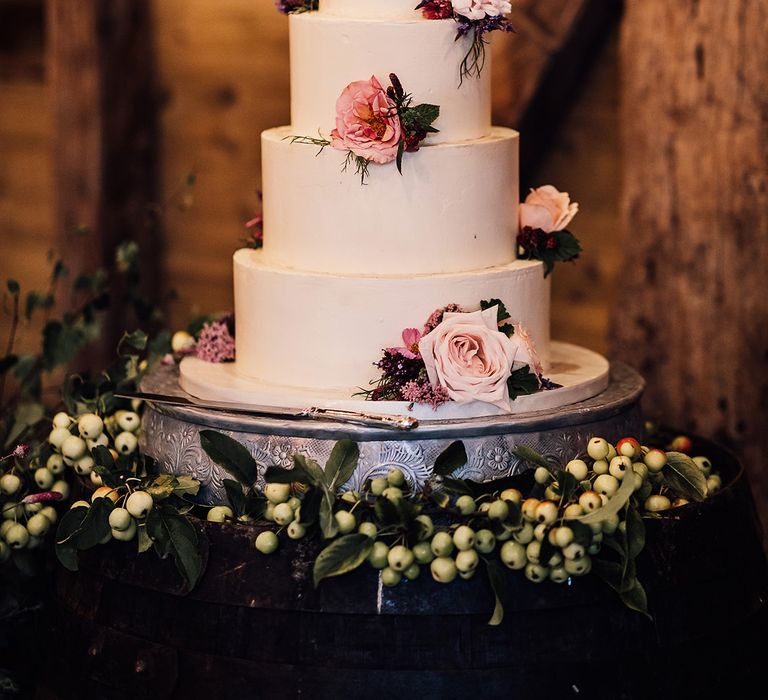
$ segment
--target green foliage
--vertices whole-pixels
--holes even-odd
[[[682,452],[667,452],[667,462],[662,471],[664,481],[673,491],[677,492],[686,499],[694,501],[704,501],[707,495],[706,478],[701,470],[690,457]]]
[[[252,489],[258,477],[258,469],[255,461],[248,451],[241,443],[222,433],[212,430],[204,430],[200,432],[201,445],[208,456],[217,464],[226,470],[241,484],[248,489]]]
[[[198,547],[198,536],[197,532],[189,520],[181,515],[172,506],[157,506],[149,512],[146,521],[147,533],[152,540],[155,550],[162,559],[171,555],[178,570],[185,582],[188,590],[192,590],[199,580],[204,570],[203,559]]]
[[[462,441],[453,441],[437,458],[434,465],[433,472],[438,475],[447,476],[466,464],[468,460],[466,449]]]
[[[361,565],[365,561],[373,546],[374,540],[362,534],[353,533],[342,536],[332,542],[322,550],[315,561],[313,569],[313,581],[316,588],[323,579],[343,574],[353,570]]]
[[[533,373],[528,365],[524,365],[519,368],[512,371],[507,383],[510,400],[513,400],[520,396],[536,393],[540,387],[539,380],[535,373]]]
[[[481,310],[485,310],[496,306],[498,307],[497,318],[498,327],[499,331],[505,333],[508,337],[514,335],[514,327],[510,322],[511,317],[503,302],[499,299],[482,300],[480,303]]]

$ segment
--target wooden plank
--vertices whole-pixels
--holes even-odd
[[[624,192],[622,203],[624,262],[612,324],[614,355],[639,369],[649,381],[645,411],[678,426],[718,438],[738,449],[751,478],[764,520],[768,524],[768,431],[764,428],[768,406],[768,175],[768,131],[765,124],[768,111],[768,4],[752,0],[669,2],[662,0],[629,0],[623,29],[622,50]]]
[[[155,197],[156,120],[154,116],[156,100],[152,81],[153,59],[149,0],[118,0],[114,2],[47,0],[49,82],[54,123],[53,146],[57,245],[73,275],[111,265],[114,250],[120,241],[133,238],[143,247],[148,267],[157,259],[157,233],[149,211]],[[99,352],[88,360],[94,362],[112,357],[119,332],[135,320],[125,316],[125,309],[114,308],[108,317]],[[148,268],[147,278],[156,282],[158,277]]]
[[[561,126],[570,106],[578,97],[591,67],[620,18],[622,10],[622,0],[521,0],[513,5],[512,21],[517,33],[509,37],[494,37],[493,111],[495,124],[513,126],[526,136],[521,142],[521,184],[524,191],[530,186],[530,177],[551,147],[552,135]]]

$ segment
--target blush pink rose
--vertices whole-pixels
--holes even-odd
[[[540,229],[548,233],[554,231],[561,231],[568,225],[578,211],[578,204],[570,201],[568,193],[560,192],[554,187],[549,184],[532,190],[520,206],[520,228],[529,227],[535,229]]]
[[[432,385],[444,387],[452,400],[462,402],[476,400],[493,404],[507,411],[511,410],[507,382],[520,347],[520,341],[514,335],[510,338],[498,330],[497,306],[485,310],[468,313],[446,313],[442,322],[419,341],[419,349],[426,367],[429,380]]]
[[[336,127],[331,133],[331,146],[341,150],[348,150],[356,155],[377,163],[384,164],[395,160],[401,135],[401,123],[394,104],[376,77],[372,76],[368,81],[356,81],[349,84],[343,91],[336,103]]]

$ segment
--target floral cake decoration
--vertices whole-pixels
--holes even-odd
[[[503,303],[498,298],[481,302],[478,311],[466,311],[456,304],[450,304],[434,311],[427,320],[422,330],[407,327],[402,333],[403,346],[387,348],[376,365],[382,372],[382,376],[373,382],[375,388],[362,392],[370,401],[390,400],[431,405],[435,409],[449,401],[479,401],[492,404],[506,411],[511,411],[511,402],[519,396],[559,387],[543,376],[543,369],[531,337],[523,326],[511,319]]]
[[[321,150],[328,146],[347,153],[343,172],[353,163],[363,185],[368,180],[370,163],[385,165],[394,161],[401,174],[404,153],[418,151],[421,143],[429,134],[439,132],[433,125],[440,112],[439,106],[428,104],[413,104],[413,97],[406,92],[397,76],[392,72],[389,76],[390,85],[385,89],[375,75],[367,80],[354,81],[345,87],[337,100],[335,126],[328,139],[323,137],[288,136],[292,143],[302,143],[318,146]]]
[[[517,239],[519,256],[523,259],[543,261],[545,278],[551,272],[556,262],[574,261],[580,254],[582,249],[579,240],[566,228],[578,211],[578,204],[571,201],[567,192],[561,192],[551,185],[545,185],[531,190],[519,209],[519,231]]]
[[[471,45],[460,66],[460,81],[472,76],[479,77],[485,64],[485,53],[487,42],[486,35],[493,31],[513,32],[514,30],[507,16],[511,11],[511,2],[507,0],[421,0],[414,9],[421,11],[423,17],[430,20],[440,20],[453,19],[457,25],[456,40],[467,36],[471,37]],[[282,14],[296,14],[318,10],[319,0],[276,0],[276,7]]]

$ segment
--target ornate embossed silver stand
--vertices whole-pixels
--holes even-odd
[[[614,441],[626,435],[641,436],[643,425],[639,403],[645,384],[641,377],[627,366],[617,363],[611,365],[611,379],[608,389],[591,399],[554,410],[515,415],[455,420],[423,421],[417,429],[407,433],[333,422],[309,422],[245,416],[201,409],[150,404],[145,411],[141,441],[144,452],[156,460],[170,473],[190,475],[202,481],[201,497],[207,502],[224,501],[223,480],[230,476],[209,459],[200,444],[200,430],[213,429],[223,432],[244,444],[257,462],[260,482],[267,467],[274,465],[291,467],[293,453],[300,453],[324,465],[337,439],[354,439],[360,447],[360,464],[346,488],[359,489],[369,477],[385,475],[390,468],[401,467],[412,487],[419,488],[429,478],[435,458],[454,440],[463,440],[469,459],[456,476],[478,480],[488,480],[518,473],[528,467],[511,452],[514,447],[524,445],[534,449],[558,465],[584,454],[587,440],[596,434]],[[184,395],[178,384],[178,370],[174,367],[162,367],[144,378],[141,387],[144,392]]]

